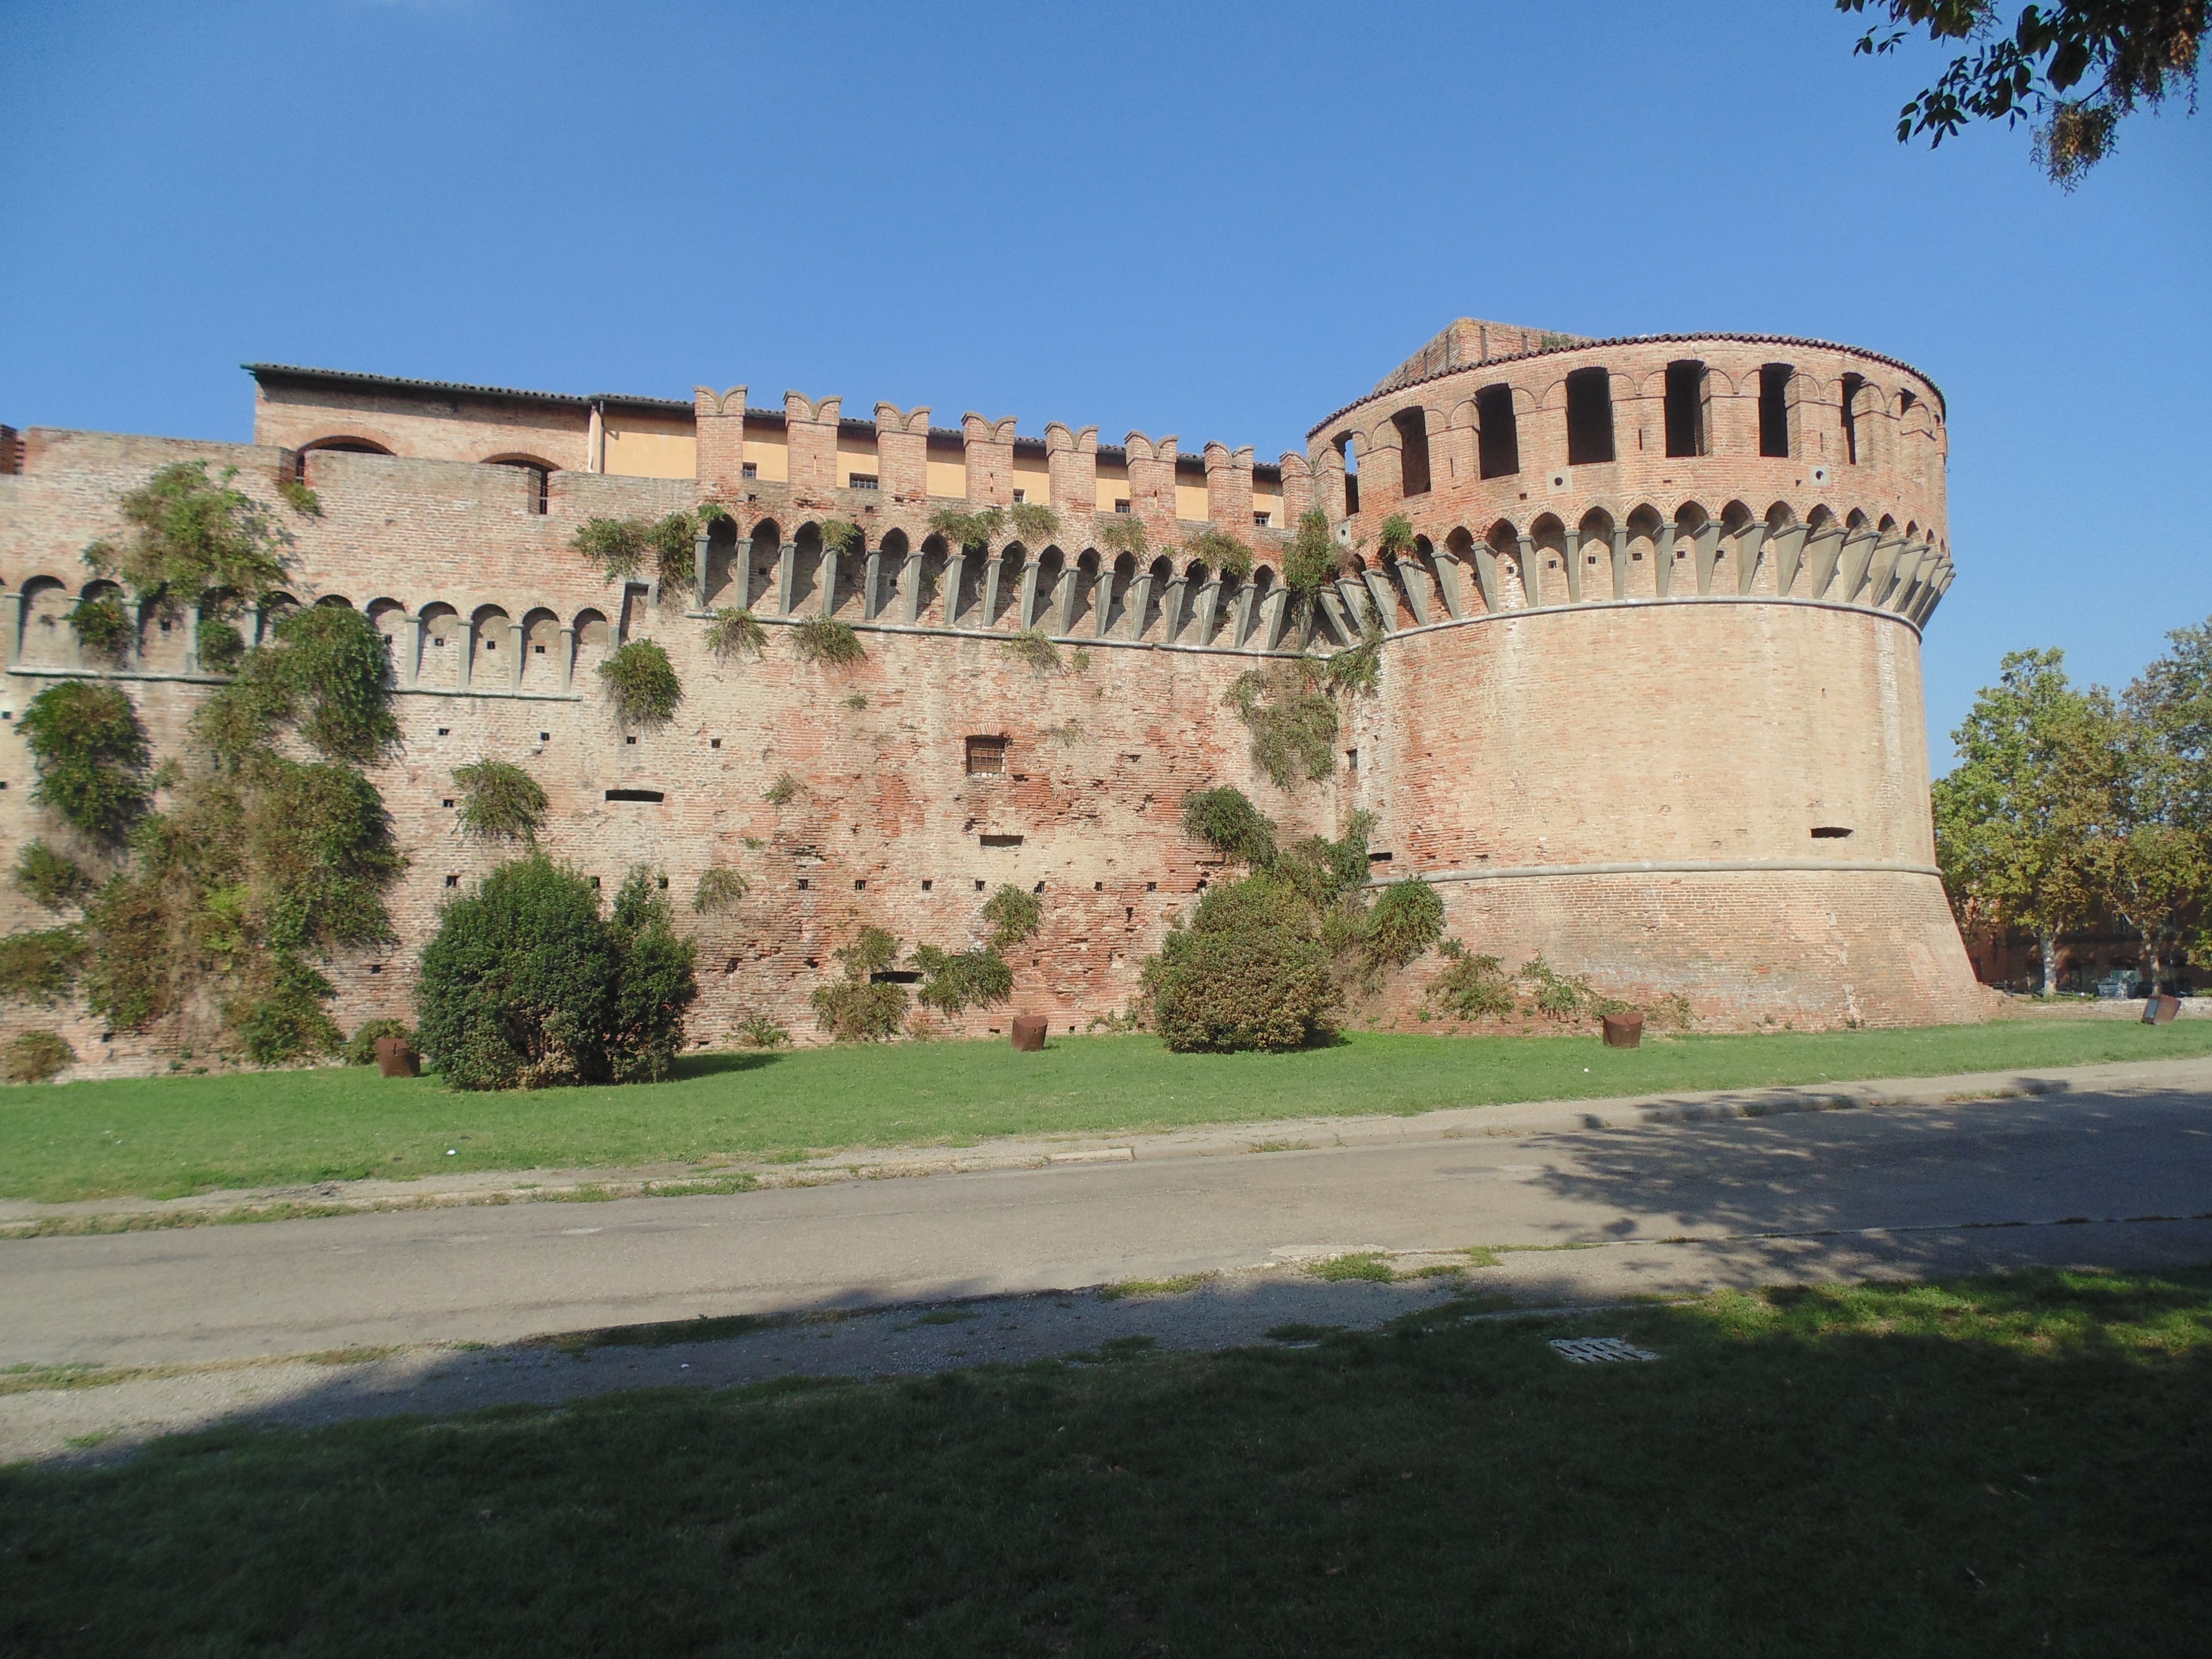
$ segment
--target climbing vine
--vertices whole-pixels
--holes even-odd
[[[618,717],[625,722],[647,726],[665,724],[684,698],[682,684],[664,647],[651,640],[634,640],[621,645],[596,670],[614,705]]]

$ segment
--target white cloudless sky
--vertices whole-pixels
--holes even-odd
[[[1893,141],[1894,112],[1941,64],[1931,51],[1877,62],[1850,55],[1860,27],[1821,0],[1362,6],[568,3],[566,0],[294,0],[283,3],[0,4],[0,421],[220,438],[249,435],[252,359],[561,391],[686,396],[696,382],[911,405],[1085,424],[1282,451],[1461,314],[1594,335],[1707,329],[1797,334],[1865,345],[1923,367],[1947,393],[1953,438],[1950,538],[1960,573],[1924,644],[1933,757],[2008,649],[2058,645],[2078,677],[2120,684],[2212,605],[2204,486],[2212,450],[2212,112],[2131,119],[2115,156],[2069,196],[2033,168],[2025,132],[1978,131],[1934,153]]]

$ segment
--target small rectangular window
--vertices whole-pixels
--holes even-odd
[[[456,874],[447,874],[445,878],[444,885],[448,888],[457,888],[459,884],[459,877]]]
[[[1252,520],[1255,527],[1267,527],[1271,526],[1272,514],[1267,512],[1255,511],[1252,514]]]
[[[1131,511],[1131,501],[1125,498],[1117,498],[1114,503],[1114,512],[1117,514],[1127,515]]]
[[[1511,387],[1500,385],[1480,389],[1475,398],[1479,427],[1479,461],[1480,476],[1485,478],[1512,475],[1520,470],[1517,441],[1517,428]]]
[[[878,475],[848,474],[848,487],[854,490],[874,491],[879,489]]]
[[[746,462],[741,464],[741,477],[747,480],[757,479],[758,476],[757,465],[754,463]]]
[[[1025,504],[1026,501],[1025,489],[1018,488],[1012,490],[1012,503],[1016,505]]]
[[[971,775],[1003,774],[1006,770],[1006,738],[994,736],[969,736],[966,740],[966,772]]]
[[[532,647],[534,654],[546,654],[546,647],[541,644]]]

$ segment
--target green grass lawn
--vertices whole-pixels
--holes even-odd
[[[621,1395],[561,1410],[501,1407],[453,1419],[367,1421],[308,1432],[232,1428],[160,1443],[116,1468],[0,1470],[0,1650],[20,1655],[274,1652],[364,1655],[1322,1655],[2075,1656],[2106,1659],[2203,1652],[2212,1595],[2212,1272],[2132,1279],[2083,1274],[1745,1295],[1559,1321],[1461,1322],[1449,1307],[1304,1349],[1163,1356],[1127,1338],[1083,1364],[1054,1361],[901,1382]],[[1569,1366],[1546,1343],[1566,1334],[1618,1334],[1662,1354],[1657,1364]]]
[[[1333,1047],[1285,1055],[1176,1055],[1147,1036],[1055,1037],[1041,1054],[1017,1054],[1002,1042],[951,1042],[694,1056],[665,1084],[499,1095],[453,1093],[432,1079],[386,1081],[364,1067],[0,1089],[0,1195],[52,1201],[131,1194],[161,1198],[220,1188],[473,1170],[595,1167],[781,1156],[848,1146],[968,1142],[988,1137],[1058,1131],[1103,1132],[1328,1115],[1411,1114],[1446,1107],[1667,1091],[1808,1083],[2212,1054],[2212,1019],[2159,1028],[2118,1021],[2016,1022],[1898,1031],[1689,1036],[1621,1052],[1590,1038],[1354,1036]]]

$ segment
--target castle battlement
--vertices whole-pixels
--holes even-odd
[[[1008,880],[1047,896],[1046,928],[1017,967],[1017,1002],[1079,1026],[1127,1003],[1139,963],[1218,866],[1176,824],[1183,794],[1219,782],[1242,787],[1292,834],[1337,833],[1355,808],[1374,816],[1376,878],[1431,879],[1471,947],[1514,961],[1536,954],[1620,995],[1683,994],[1709,1024],[1893,1023],[1953,1017],[1973,983],[1935,871],[1919,678],[1920,633],[1954,576],[1943,510],[1948,410],[1933,382],[1892,358],[1820,342],[1735,334],[1596,340],[1462,319],[1271,465],[1248,447],[1050,422],[1036,436],[986,411],[940,426],[929,409],[787,392],[775,409],[738,385],[677,399],[533,392],[257,365],[254,444],[0,428],[0,714],[59,678],[109,674],[131,687],[160,749],[173,750],[216,677],[197,660],[197,615],[123,595],[139,626],[119,664],[88,662],[67,618],[92,580],[82,550],[121,531],[120,497],[177,459],[229,470],[288,531],[289,584],[243,618],[255,638],[291,605],[353,605],[388,639],[405,746],[377,778],[411,866],[392,902],[399,944],[331,967],[342,1023],[406,1012],[414,959],[442,897],[501,856],[454,830],[453,768],[490,755],[526,766],[552,799],[544,846],[608,882],[647,861],[685,890],[709,865],[741,869],[754,891],[731,916],[703,920],[702,1036],[763,1013],[811,1035],[806,997],[859,925],[957,949],[975,939],[981,895]],[[1378,690],[1348,699],[1330,775],[1285,790],[1267,779],[1225,694],[1266,657],[1340,650],[1370,629],[1383,635]],[[712,501],[684,580],[608,582],[571,545],[592,518],[659,518]],[[615,722],[595,673],[606,653],[634,636],[662,643],[686,686],[676,720],[646,732]],[[13,844],[50,833],[11,717],[0,725],[0,830]],[[1297,519],[1317,507],[1341,552],[1340,569],[1307,601],[1289,591],[1281,564]],[[1008,520],[988,546],[948,546],[939,513],[1048,505],[1059,529],[1030,547]],[[847,669],[806,664],[775,641],[780,628],[827,615],[857,630],[867,656]],[[764,659],[726,660],[707,647],[708,617],[744,607],[771,631]],[[80,1053],[151,1056],[161,1036],[76,1032]],[[1039,669],[1004,642],[1034,629],[1061,642],[1063,670]],[[277,486],[296,479],[317,491],[319,517],[289,512]],[[1419,975],[1385,994],[1385,1013],[1410,1016]],[[1251,570],[1207,556],[1224,534],[1246,545]],[[825,544],[831,520],[858,526],[857,544]],[[41,921],[9,895],[10,926]]]

